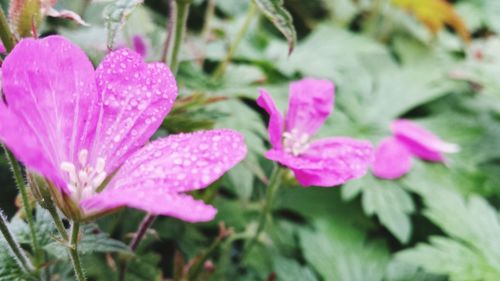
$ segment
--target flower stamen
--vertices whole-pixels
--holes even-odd
[[[79,152],[78,156],[78,160],[81,168],[77,171],[75,164],[66,161],[62,162],[60,166],[61,170],[67,173],[69,177],[69,182],[67,186],[71,193],[71,197],[77,202],[90,197],[96,193],[98,188],[104,181],[107,175],[104,169],[105,167],[105,159],[101,157],[97,158],[95,168],[88,163],[88,150],[84,149]]]
[[[299,132],[299,130],[295,128],[288,132],[283,133],[283,142],[284,150],[289,153],[295,156],[298,156],[308,149],[310,144],[311,136],[308,134]]]

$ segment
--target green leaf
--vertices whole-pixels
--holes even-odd
[[[108,48],[111,49],[113,48],[115,38],[118,32],[125,23],[127,16],[131,14],[135,7],[143,3],[143,0],[117,0],[105,7],[104,11],[104,15],[107,31],[108,29],[107,44]]]
[[[276,274],[279,281],[317,281],[317,279],[312,271],[307,267],[300,265],[297,261],[279,256],[276,256],[273,260],[274,270]]]
[[[454,190],[434,185],[425,189],[418,189],[424,198],[426,209],[424,213],[428,218],[446,233],[449,237],[432,237],[428,243],[418,245],[417,247],[399,252],[398,257],[401,261],[419,266],[431,273],[442,274],[447,274],[452,281],[481,280],[491,281],[500,279],[500,240],[500,222],[497,211],[482,198],[477,196],[472,196],[467,200]]]
[[[9,253],[9,252],[2,237],[0,239],[0,281],[18,281],[27,280],[25,275],[20,269],[13,257]]]
[[[293,23],[293,19],[291,15],[284,7],[284,0],[254,0],[254,2],[260,10],[274,25],[285,37],[287,39],[289,48],[289,55],[293,52],[297,39],[296,31]]]
[[[445,281],[447,280],[445,276],[437,275],[428,273],[416,266],[411,264],[405,263],[399,260],[395,259],[389,263],[385,280],[388,281]]]
[[[83,227],[83,232],[81,241],[79,243],[79,251],[81,254],[98,253],[118,253],[127,254],[131,255],[130,249],[127,245],[120,241],[110,238],[108,234],[100,231],[96,224],[88,224]],[[48,252],[57,257],[65,256],[67,253],[66,248],[58,242],[54,242],[45,246],[45,248]]]
[[[376,215],[384,226],[402,243],[407,243],[410,237],[412,228],[411,222],[409,216],[414,210],[413,200],[410,196],[397,181],[390,181],[377,179],[370,174],[358,180],[348,182],[342,188],[342,195],[345,200],[351,200],[359,194],[362,193],[362,204],[364,211],[367,215]]]
[[[367,280],[374,281],[380,281],[385,273],[385,269],[389,260],[389,254],[387,249],[384,244],[377,241],[368,241],[363,232],[351,225],[329,220],[317,220],[315,223],[316,231],[304,230],[300,233],[300,240],[306,261],[319,272],[325,281],[363,281]]]

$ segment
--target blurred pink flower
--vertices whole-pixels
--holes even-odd
[[[373,156],[373,150],[371,142],[343,137],[332,137],[313,141],[312,138],[322,125],[333,109],[334,91],[334,85],[331,81],[308,78],[291,83],[288,111],[285,119],[277,108],[272,98],[266,90],[262,89],[256,103],[270,115],[268,132],[272,148],[265,154],[268,159],[275,161],[291,169],[302,186],[335,186],[364,175],[371,164]]]
[[[429,161],[440,162],[445,160],[443,153],[454,153],[459,151],[458,145],[445,142],[435,135],[419,125],[411,121],[403,119],[400,119],[393,122],[391,126],[393,136],[383,139],[376,150],[374,163],[372,169],[375,176],[385,179],[395,179],[404,175],[410,170],[412,165],[411,161],[413,156]]]
[[[143,36],[139,35],[136,35],[132,37],[134,51],[141,55],[144,59],[147,55],[147,44]]]
[[[81,49],[60,36],[51,36],[41,40],[23,39],[6,58],[2,67],[3,87],[6,103],[0,102],[0,138],[27,167],[51,180],[59,191],[81,207],[86,217],[124,206],[141,209],[156,215],[172,216],[191,222],[212,220],[216,212],[214,208],[183,193],[192,190],[204,188],[241,160],[246,155],[246,147],[240,134],[230,130],[216,130],[168,136],[146,144],[160,125],[172,106],[177,94],[176,82],[168,67],[161,63],[146,64],[138,54],[130,50],[122,49],[109,53],[96,70]],[[105,188],[101,193],[102,185],[108,182]]]

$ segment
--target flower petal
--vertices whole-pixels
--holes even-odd
[[[166,188],[150,187],[146,188],[131,188],[123,190],[107,190],[88,199],[83,200],[79,205],[89,214],[99,213],[125,206],[138,209],[143,210],[154,215],[159,215],[175,217],[182,220],[190,222],[199,222],[210,221],[215,217],[217,210],[213,207],[193,198],[189,195],[173,193]]]
[[[297,179],[302,186],[320,186],[327,187],[342,184],[350,180],[363,176],[372,162],[373,158],[373,148],[370,142],[343,137],[327,138],[312,143],[306,152],[297,157],[280,150],[271,150],[266,153],[266,157],[274,161],[276,161],[290,168],[294,173]]]
[[[416,156],[425,160],[432,161],[443,161],[444,157],[441,153],[454,153],[459,151],[459,146],[455,144],[445,142],[435,135],[416,123],[405,119],[400,119],[392,122],[391,128],[395,136],[400,142],[404,143],[411,152]]]
[[[3,102],[0,102],[0,138],[5,145],[12,151],[18,160],[19,160],[32,170],[44,176],[49,179],[59,187],[66,191],[66,186],[60,176],[59,168],[54,166],[54,163],[49,160],[47,156],[41,148],[42,147],[34,133],[24,122],[23,120],[18,120],[17,118]]]
[[[269,138],[272,145],[274,149],[281,149],[282,145],[282,137],[284,128],[284,121],[281,112],[277,108],[274,101],[269,93],[264,89],[259,89],[260,96],[256,100],[257,104],[266,111],[269,115],[269,122],[268,126]]]
[[[294,82],[290,84],[290,94],[288,112],[285,120],[286,122],[286,131],[290,132],[295,129],[302,134],[306,134],[310,137],[316,133],[330,114],[333,108],[334,94],[334,85],[331,81],[307,78],[302,80]]]
[[[412,164],[410,151],[394,137],[388,137],[381,141],[375,153],[375,160],[372,169],[374,175],[383,179],[396,179],[407,173],[411,168]]]
[[[227,129],[203,131],[193,133],[172,135],[152,142],[130,157],[124,164],[109,184],[106,190],[111,189],[122,189],[152,186],[168,188],[170,192],[181,192],[194,190],[206,187],[216,180],[245,157],[247,150],[243,137],[240,133]]]
[[[19,42],[3,63],[2,72],[3,91],[11,114],[16,116],[15,120],[8,120],[12,122],[17,121],[24,132],[24,138],[31,138],[8,144],[13,151],[21,151],[13,146],[19,145],[30,149],[21,153],[30,153],[34,155],[42,155],[50,162],[54,169],[59,170],[59,166],[62,161],[75,162],[79,150],[87,147],[94,131],[95,121],[92,117],[96,115],[97,94],[93,67],[84,52],[78,47],[61,36],[50,36],[42,40],[24,39]],[[26,162],[27,167],[42,173],[47,173],[46,169],[40,169],[36,163]],[[25,143],[38,144],[36,147]]]
[[[93,152],[91,156],[93,161],[99,157],[106,159],[106,171],[110,173],[120,166],[127,157],[145,144],[158,128],[171,108],[177,95],[177,88],[175,80],[171,72],[165,64],[161,63],[146,64],[140,55],[128,49],[121,49],[110,53],[106,56],[96,71],[97,85],[102,101]]]

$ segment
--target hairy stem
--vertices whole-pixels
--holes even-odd
[[[254,235],[250,241],[249,241],[244,250],[244,256],[248,254],[251,250],[257,241],[260,235],[265,228],[268,220],[271,214],[272,207],[276,193],[278,192],[281,185],[282,177],[283,172],[287,170],[277,165],[274,169],[271,176],[269,181],[269,185],[267,186],[266,195],[263,208],[259,218],[257,229]]]
[[[184,38],[189,11],[191,0],[176,0],[177,6],[175,25],[175,32],[174,43],[170,63],[170,67],[175,76],[177,72],[178,68],[179,61],[178,63],[180,51]]]
[[[32,248],[34,253],[35,259],[35,264],[37,268],[43,263],[44,255],[42,250],[39,245],[38,240],[36,235],[36,231],[30,201],[28,195],[27,187],[24,179],[22,173],[21,168],[19,164],[12,153],[4,146],[3,146],[5,153],[7,159],[12,171],[14,178],[16,184],[19,190],[21,197],[26,218],[29,227],[31,239]]]
[[[11,31],[9,26],[8,21],[3,11],[4,10],[0,8],[0,38],[7,52],[10,52],[13,48],[15,44],[15,38]]]
[[[141,223],[132,240],[129,245],[131,252],[135,252],[140,243],[144,237],[147,231],[151,226],[154,222],[156,220],[157,216],[148,213],[143,219]],[[120,267],[119,278],[120,281],[124,281],[125,279],[127,267],[128,263],[125,260]]]
[[[76,280],[79,281],[86,281],[86,278],[83,271],[80,259],[78,252],[78,243],[79,229],[80,227],[79,222],[74,221],[72,225],[71,232],[71,238],[69,246],[70,257],[74,268]]]
[[[7,225],[7,221],[4,215],[0,211],[0,231],[4,237],[7,244],[17,263],[23,271],[27,272],[31,272],[33,270],[33,266],[24,253],[18,242],[15,239]]]
[[[162,61],[167,64],[168,56],[172,40],[172,36],[174,31],[174,27],[176,22],[177,7],[176,6],[175,0],[168,0],[169,12],[168,21],[167,19],[166,28],[167,32],[166,37],[163,48],[162,53],[161,61]]]
[[[244,22],[240,28],[234,40],[231,44],[227,53],[225,57],[214,72],[214,78],[220,78],[225,73],[226,69],[244,36],[247,32],[251,25],[258,11],[256,5],[252,2],[250,5]]]

